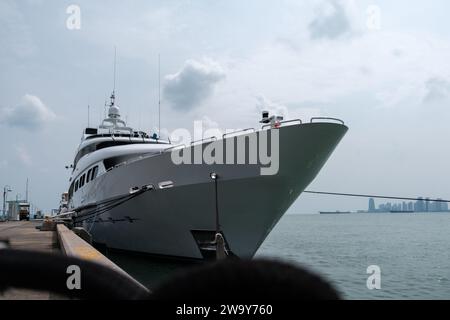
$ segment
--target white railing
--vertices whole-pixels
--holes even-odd
[[[226,133],[222,135],[222,139],[232,136],[237,136],[247,134],[250,132],[256,132],[256,128],[248,128],[244,129],[241,129],[231,132]],[[340,123],[344,125],[344,121],[337,118],[325,117],[312,117],[309,123],[313,123],[319,120],[332,121]],[[206,142],[211,141],[209,142],[218,141],[216,136],[206,138],[190,142],[189,146],[193,146],[198,144],[202,144]],[[299,126],[305,123],[300,119],[294,119],[290,120],[287,120],[279,122],[279,128],[290,124],[298,123]],[[180,144],[164,149],[160,150],[159,154],[165,153],[179,149],[183,149],[188,146],[185,144]],[[261,130],[264,130],[268,128],[273,128],[273,124],[266,124],[261,127]]]
[[[255,129],[253,128],[246,128],[248,129],[243,129],[232,132],[226,133],[222,135],[222,138],[224,139],[227,137],[225,136],[234,135],[240,133],[242,133],[250,131],[255,132]]]
[[[213,137],[210,137],[194,141],[191,142],[190,145],[191,146],[201,143],[202,144],[205,142],[209,141],[213,142],[211,141],[216,141],[217,139],[217,137],[215,136],[211,136]]]
[[[301,119],[294,119],[290,120],[281,121],[278,123],[281,127],[285,124],[287,124],[297,122],[299,123],[299,125],[303,124],[303,123]],[[269,127],[273,127],[273,124],[267,124],[262,126],[262,130],[264,130],[264,129]]]
[[[341,125],[345,125],[344,121],[340,119],[336,118],[326,117],[313,117],[312,119],[311,117],[310,123],[312,123],[316,120],[324,120],[337,122],[343,124]]]

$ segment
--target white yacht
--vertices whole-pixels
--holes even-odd
[[[225,251],[229,254],[247,258],[252,257],[281,217],[316,176],[348,129],[340,119],[314,118],[304,124],[301,120],[284,121],[276,117],[269,118],[267,112],[263,116],[264,126],[258,130],[249,129],[181,146],[174,146],[169,142],[129,127],[121,118],[113,93],[107,117],[98,128],[86,128],[74,160],[68,197],[68,208],[76,225],[82,226],[91,233],[94,242],[114,249],[182,258],[203,259],[209,258],[218,233],[222,237]],[[252,150],[251,141],[260,141],[256,148],[262,148],[262,138],[276,132],[278,162],[276,170],[270,174],[260,174],[265,166],[251,161],[227,161],[236,159],[234,142],[244,141],[245,159],[250,159]],[[174,162],[173,152],[190,157],[199,149],[203,150],[214,145],[233,146],[231,151],[226,148],[222,157],[226,160],[211,164],[205,162],[194,164]],[[273,135],[266,144],[274,145]]]

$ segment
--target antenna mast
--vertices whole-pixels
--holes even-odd
[[[160,82],[161,77],[160,66],[160,54],[158,54],[158,96],[159,100],[158,101],[158,136],[159,140],[161,136],[160,134],[161,132],[161,89]]]
[[[88,129],[90,126],[90,105],[88,105]]]
[[[114,46],[114,76],[113,89],[113,93],[114,95],[116,84],[116,46]]]
[[[115,97],[116,79],[116,46],[114,46],[114,69],[113,86],[113,91],[110,98],[111,101],[109,106],[111,107],[115,105]]]

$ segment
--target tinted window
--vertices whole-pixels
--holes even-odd
[[[90,183],[89,182],[91,178],[91,175],[92,169],[90,169],[87,174],[86,179],[86,183]]]
[[[97,134],[98,130],[95,128],[86,128],[85,131],[86,134]]]
[[[98,171],[98,166],[95,166],[92,170],[92,175],[91,180],[95,179],[97,177]]]
[[[123,155],[125,156],[120,156],[104,159],[103,162],[106,170],[108,170],[113,167],[122,163],[134,157],[133,155]]]
[[[80,179],[80,188],[84,186],[85,179],[85,175],[83,173],[83,175]]]
[[[75,184],[75,191],[77,191],[79,186],[79,181],[77,180]]]
[[[69,189],[69,198],[71,198],[73,194],[74,190],[74,186],[75,184],[76,183],[72,182]]]
[[[81,158],[85,155],[92,152],[105,148],[124,145],[135,144],[152,143],[154,142],[144,141],[106,141],[96,144],[92,144],[85,147],[79,151],[75,158],[74,165],[76,165]],[[119,135],[121,134],[115,136],[124,136],[128,137],[131,135]],[[88,139],[96,137],[97,136],[93,136],[86,138]],[[111,136],[109,135],[99,135],[102,136]]]

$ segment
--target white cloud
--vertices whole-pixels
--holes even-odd
[[[208,116],[203,116],[201,122],[202,120],[202,124],[205,129],[215,129],[219,128],[219,123],[213,120]]]
[[[31,130],[39,129],[49,122],[55,119],[56,117],[52,110],[47,107],[37,96],[27,94],[22,97],[21,103],[14,107],[3,109],[2,114],[0,117],[0,121],[10,126],[22,127]]]
[[[354,5],[352,1],[336,0],[327,0],[323,5],[318,8],[316,15],[308,26],[311,39],[336,39],[346,35],[350,35],[354,33],[355,23],[352,14],[354,10]]]
[[[180,71],[175,74],[166,76],[163,91],[164,98],[177,110],[190,110],[196,108],[212,94],[217,83],[224,79],[226,75],[221,66],[214,62],[209,60],[204,62],[200,62],[193,60],[188,60]]]
[[[424,84],[431,78],[449,79],[450,63],[448,59],[450,52],[450,43],[445,39],[424,34],[411,35],[383,30],[375,33],[367,32],[349,41],[310,41],[308,47],[299,51],[294,51],[279,45],[267,45],[256,52],[253,56],[246,59],[237,60],[227,74],[226,91],[230,97],[226,104],[237,106],[255,104],[245,97],[261,93],[275,101],[282,101],[284,105],[289,106],[290,116],[294,116],[294,106],[306,106],[311,105],[325,107],[334,105],[336,101],[346,100],[351,106],[350,100],[365,96],[367,103],[360,106],[362,111],[370,106],[389,108],[403,106],[418,106],[427,92]],[[446,94],[445,86],[439,89],[437,83],[430,82],[427,87],[433,86],[435,91],[440,90],[441,94]],[[327,114],[333,115],[333,110],[326,110]],[[219,96],[216,100],[220,103],[223,99]],[[402,55],[394,54],[401,49]]]
[[[185,34],[186,25],[181,21],[184,16],[178,13],[182,8],[182,4],[178,3],[158,5],[158,3],[150,1],[141,2],[136,8],[131,8],[126,2],[117,2],[111,5],[106,16],[104,13],[105,5],[100,2],[90,1],[82,5],[82,10],[89,10],[90,14],[83,17],[84,28],[89,28],[89,32],[85,34],[87,41],[97,46],[100,45],[107,48],[111,51],[113,44],[117,46],[119,55],[118,57],[126,57],[134,59],[141,59],[153,64],[158,58],[155,52],[155,45],[165,57],[164,46],[160,45],[165,42],[170,43],[170,50],[180,49],[179,47],[183,39],[173,40],[181,33]]]
[[[433,77],[428,79],[425,84],[426,94],[424,98],[423,102],[428,103],[438,102],[447,100],[450,96],[450,82],[443,78],[437,77]]]
[[[27,149],[26,149],[22,146],[16,146],[15,148],[17,157],[21,163],[27,166],[31,166],[32,164],[32,159]]]

